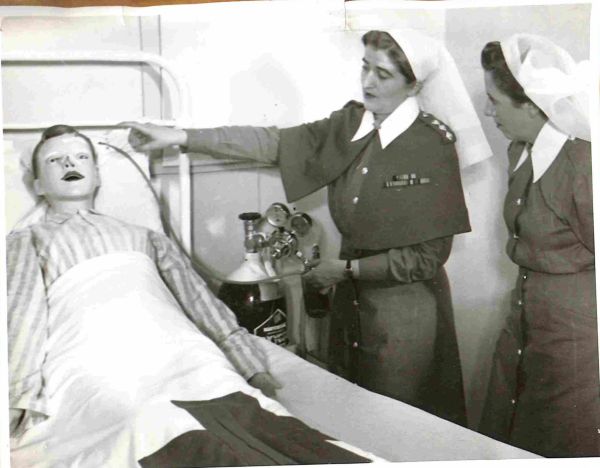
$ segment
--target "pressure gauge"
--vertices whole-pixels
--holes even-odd
[[[268,223],[275,227],[280,228],[285,226],[290,216],[290,211],[284,204],[280,203],[274,203],[265,211],[265,218],[267,219]]]
[[[299,237],[303,237],[307,235],[310,231],[313,225],[312,218],[308,214],[304,213],[295,213],[290,219],[290,225],[292,229]]]

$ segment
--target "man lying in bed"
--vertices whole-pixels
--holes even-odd
[[[55,430],[43,435],[40,427],[92,387],[89,397],[79,404],[85,405],[108,387],[115,391],[99,400],[110,406],[97,409],[99,415],[117,413],[122,404],[119,395],[131,406],[139,405],[146,387],[158,388],[147,401],[157,400],[161,390],[178,381],[183,388],[172,392],[175,399],[188,401],[175,403],[199,421],[204,429],[213,428],[210,442],[191,431],[174,430],[158,445],[164,448],[142,466],[159,466],[179,449],[161,444],[175,435],[187,450],[184,463],[196,463],[189,449],[196,440],[216,454],[231,444],[214,425],[214,414],[197,404],[190,405],[190,388],[210,380],[207,374],[181,381],[179,370],[163,384],[154,373],[168,372],[194,354],[194,348],[178,353],[203,335],[210,337],[242,377],[266,395],[273,396],[279,385],[268,373],[262,352],[252,337],[238,325],[232,312],[210,293],[203,280],[195,273],[186,257],[164,235],[99,214],[92,209],[95,192],[100,184],[93,145],[87,137],[69,126],[57,125],[46,130],[34,150],[32,164],[35,192],[47,200],[50,209],[44,220],[28,228],[10,233],[7,239],[8,314],[10,397],[10,423],[13,437],[21,439],[29,433],[28,445],[60,439]],[[118,254],[139,254],[171,292],[166,302],[173,298],[184,314],[161,317],[161,311],[150,312],[154,304],[141,293],[142,315],[126,302],[125,309],[115,313],[115,321],[107,326],[104,322],[119,304],[112,306],[113,296],[131,293],[118,277],[130,265]],[[235,455],[230,454],[220,461],[212,457],[207,464],[236,464],[237,459],[255,460],[257,464],[293,463],[294,459],[286,455],[254,456],[270,449],[258,448]],[[327,448],[312,461],[360,461],[360,457]],[[97,296],[110,301],[99,320],[84,305]],[[117,263],[106,263],[109,272],[107,281],[86,289],[102,273],[104,259],[114,259]],[[86,270],[79,265],[91,264],[98,269],[85,281]],[[145,273],[129,274],[134,289]],[[146,309],[156,317],[155,332],[147,321]],[[181,327],[165,337],[159,333],[170,328],[172,322]],[[232,408],[245,396],[239,393],[233,401],[224,401]],[[119,367],[124,381],[131,381],[126,388],[115,376]],[[206,360],[219,359],[209,346]],[[174,349],[174,361],[160,361]],[[93,347],[94,340],[102,335],[103,341],[97,349]],[[197,327],[190,336],[186,328],[191,322]],[[83,354],[82,364],[67,369]],[[226,378],[215,377],[214,389]],[[74,415],[92,411],[86,408],[75,410]],[[164,285],[149,285],[151,292]],[[86,317],[94,317],[91,328]],[[81,323],[85,324],[86,332],[81,332]],[[77,417],[68,420],[75,426]],[[205,363],[201,355],[197,365]],[[110,284],[111,275],[118,279]],[[64,316],[65,310],[75,311]]]

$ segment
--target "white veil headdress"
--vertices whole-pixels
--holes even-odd
[[[569,53],[544,37],[531,34],[519,33],[499,42],[508,68],[516,80],[523,88],[525,93],[546,115],[552,124],[567,135],[591,141],[589,114],[589,94],[593,81],[593,76],[590,62],[587,60],[577,63]]]
[[[490,158],[493,154],[482,128],[481,123],[472,103],[454,60],[443,43],[418,31],[410,30],[390,30],[389,33],[404,52],[417,79],[423,85],[417,97],[421,110],[430,113],[450,126],[456,137],[456,146],[461,169]]]

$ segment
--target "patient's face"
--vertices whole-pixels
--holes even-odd
[[[92,200],[100,181],[96,164],[89,146],[85,140],[75,135],[66,134],[49,139],[42,146],[37,156],[38,178],[33,182],[36,193],[45,197],[49,203],[64,201]]]

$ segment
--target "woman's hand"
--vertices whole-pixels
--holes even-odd
[[[276,380],[272,377],[270,373],[266,372],[260,372],[251,377],[248,381],[250,385],[262,391],[262,393],[271,398],[274,398],[278,389],[282,388],[282,385]]]
[[[334,259],[326,259],[321,261],[317,267],[309,272],[304,277],[310,285],[319,290],[328,288],[344,280],[345,278],[345,261]]]
[[[129,136],[129,142],[133,148],[137,151],[145,152],[149,151],[162,149],[173,146],[185,146],[187,143],[187,134],[184,130],[168,127],[159,126],[152,124],[141,124],[134,122],[121,122],[119,126],[131,129]]]

